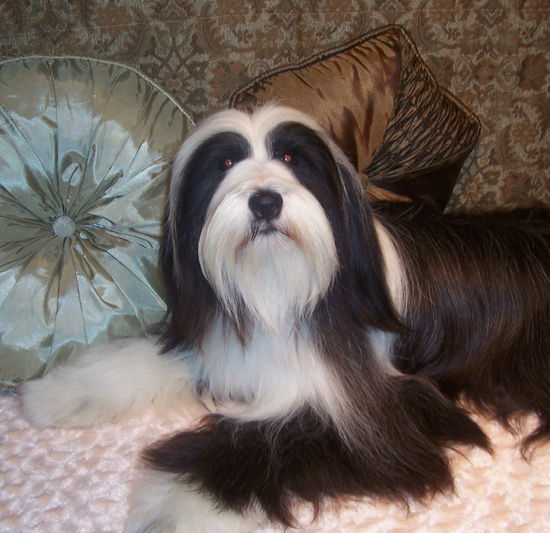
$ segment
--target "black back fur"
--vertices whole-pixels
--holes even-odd
[[[381,218],[397,240],[408,275],[408,303],[404,319],[412,334],[401,336],[397,345],[394,363],[400,371],[425,376],[433,380],[448,397],[455,400],[463,396],[476,408],[496,418],[509,427],[519,414],[537,413],[541,424],[524,440],[523,449],[526,453],[530,446],[550,436],[550,215],[544,208],[530,210],[520,209],[473,215],[459,214],[441,215],[430,210],[389,204],[378,210]]]

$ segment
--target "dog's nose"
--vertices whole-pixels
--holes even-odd
[[[259,191],[250,197],[248,205],[255,218],[261,220],[268,222],[278,217],[280,214],[282,208],[283,200],[282,196],[278,193],[273,191]]]

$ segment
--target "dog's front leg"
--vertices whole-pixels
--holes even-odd
[[[189,371],[185,361],[170,355],[160,355],[156,339],[140,338],[126,340],[96,348],[86,353],[72,364],[56,367],[40,379],[29,381],[20,387],[23,409],[28,419],[35,427],[44,428],[49,426],[64,427],[84,427],[116,420],[123,416],[137,414],[153,403],[162,410],[169,408],[175,403],[182,403],[192,398]]]

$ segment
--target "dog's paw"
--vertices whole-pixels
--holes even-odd
[[[70,365],[56,367],[40,379],[27,382],[20,387],[23,410],[28,419],[35,427],[42,428],[50,426],[61,427],[86,427],[116,420],[124,416],[138,414],[154,402],[164,407],[183,397],[189,380],[186,367],[175,358],[158,356],[158,347],[154,339],[138,339],[128,339],[99,347],[84,354]]]
[[[260,513],[249,513],[242,515],[217,509],[207,496],[176,480],[174,476],[160,473],[151,473],[141,481],[132,494],[130,510],[126,526],[125,533],[251,533],[257,529],[260,522]]]
[[[72,428],[87,427],[106,420],[113,416],[107,406],[98,401],[97,395],[90,392],[89,388],[85,383],[84,369],[77,367],[64,367],[51,372],[40,379],[29,381],[21,385],[19,390],[23,412],[28,421],[35,427],[41,429],[52,426],[57,427]]]

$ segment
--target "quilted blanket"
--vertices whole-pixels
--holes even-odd
[[[162,418],[152,411],[116,424],[83,430],[49,429],[42,431],[31,428],[21,415],[18,397],[12,395],[0,396],[0,532],[77,533],[118,532],[123,530],[132,482],[139,474],[139,452],[143,447],[164,435],[189,426],[192,422],[190,418]],[[474,532],[515,533],[540,533],[550,531],[550,445],[539,447],[528,463],[523,459],[516,445],[519,440],[492,421],[476,418],[494,443],[493,456],[478,450],[459,450],[451,452],[456,479],[456,494],[447,496],[439,495],[425,505],[412,504],[408,510],[396,505],[363,501],[346,504],[337,511],[329,510],[315,523],[310,522],[307,508],[297,510],[305,533],[470,533]],[[257,527],[257,533],[276,533],[283,530],[266,524]]]

